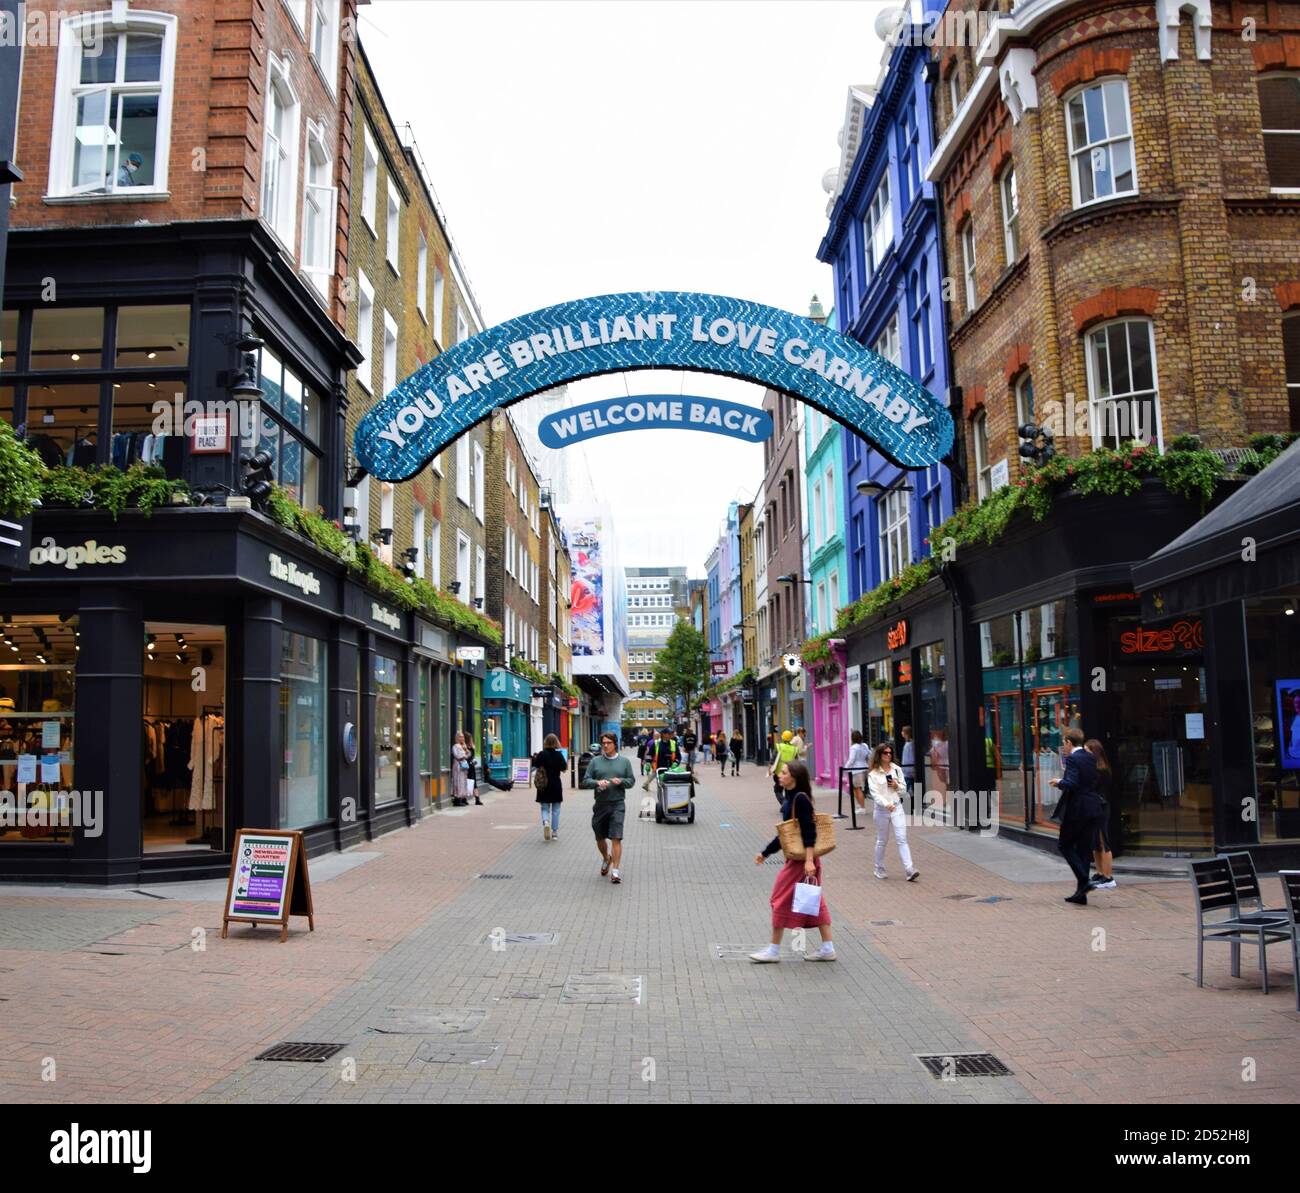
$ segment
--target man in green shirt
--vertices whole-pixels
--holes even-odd
[[[592,825],[603,864],[600,872],[602,876],[609,874],[612,883],[619,885],[626,792],[633,786],[635,779],[631,763],[618,753],[618,740],[613,733],[606,732],[601,735],[601,754],[590,761],[581,784],[582,788],[595,790]]]

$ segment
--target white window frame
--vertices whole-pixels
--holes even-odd
[[[1070,164],[1070,177],[1073,207],[1076,209],[1138,194],[1140,190],[1136,157],[1136,150],[1127,80],[1123,78],[1103,78],[1078,89],[1066,97],[1063,104]],[[1086,94],[1098,90],[1102,92],[1102,104],[1107,126],[1106,136],[1097,141],[1079,145],[1075,145],[1072,109],[1076,99],[1084,105],[1086,127]],[[1096,176],[1094,170],[1097,154],[1104,153],[1113,181],[1115,176],[1113,145],[1128,143],[1132,177],[1132,188],[1099,196],[1096,192]],[[1106,110],[1107,91],[1122,91],[1127,132],[1119,136],[1111,135],[1109,115]],[[1088,168],[1094,196],[1086,201],[1081,198],[1080,174],[1082,168]]]
[[[1002,218],[1004,234],[1004,244],[1007,266],[1014,265],[1020,258],[1020,244],[1019,227],[1020,209],[1015,164],[1011,163],[1005,169],[999,179],[999,192],[1001,199]]]
[[[373,370],[374,290],[364,272],[358,270],[358,291],[357,344],[363,355],[363,360],[356,368],[355,374],[358,381],[367,391],[373,394],[374,390]]]
[[[416,557],[413,562],[414,572],[417,577],[423,578],[424,574],[425,550],[425,527],[426,515],[423,506],[415,505],[412,516],[412,545],[416,550]]]
[[[828,585],[829,618],[826,630],[835,629],[835,622],[839,609],[839,582],[838,571],[834,570],[830,575]]]
[[[298,31],[305,39],[307,30],[307,0],[280,0],[291,17]]]
[[[1030,369],[1024,369],[1016,379],[1014,389],[1017,423],[1017,430],[1025,424],[1033,421],[1032,398],[1032,375]],[[1027,385],[1030,391],[1028,401],[1025,391]]]
[[[106,9],[62,19],[58,32],[58,54],[47,189],[47,198],[121,199],[128,194],[134,198],[167,196],[173,106],[178,18],[172,14],[128,11],[123,27],[114,26],[112,10]],[[94,90],[108,90],[111,96],[137,87],[141,93],[152,94],[156,85],[159,96],[153,184],[116,190],[117,161],[106,171],[106,187],[74,186],[72,182],[72,159],[76,136],[77,98]],[[80,84],[82,47],[100,43],[98,39],[120,33],[128,35],[132,32],[162,35],[159,83],[123,84]]]
[[[538,562],[535,561],[531,563],[531,596],[534,603],[539,605],[539,586],[540,568]]]
[[[824,538],[824,508],[822,494],[822,485],[820,480],[814,482],[813,491],[814,529],[812,546],[814,550],[819,549]]]
[[[973,312],[976,308],[976,255],[973,219],[967,219],[960,233],[963,257],[964,294],[967,313]]]
[[[981,410],[971,419],[972,439],[975,458],[977,485],[977,500],[983,500],[992,493],[991,473],[992,468],[989,456],[987,412]]]
[[[512,527],[508,525],[505,527],[504,542],[504,568],[507,575],[514,576],[514,532]]]
[[[873,195],[863,219],[865,277],[870,278],[876,273],[893,242],[892,209],[888,170],[886,169]]]
[[[834,465],[827,467],[824,477],[824,488],[827,510],[825,528],[825,537],[827,541],[836,534],[836,506]]]
[[[950,111],[950,121],[954,119],[960,108],[961,99],[960,90],[959,69],[955,67],[949,76],[948,84]]]
[[[1270,79],[1283,78],[1291,81],[1295,86],[1300,87],[1300,74],[1294,71],[1268,71],[1257,76],[1257,97],[1259,85]],[[1300,138],[1300,127],[1288,129],[1277,129],[1261,128],[1261,137],[1289,137]],[[1300,194],[1300,187],[1282,187],[1272,186],[1270,178],[1270,194],[1295,195]],[[1267,156],[1264,166],[1267,174]]]
[[[456,463],[457,467],[456,490],[457,499],[467,507],[471,505],[472,479],[470,467],[470,441],[467,435],[463,435],[456,442]]]
[[[882,581],[891,579],[911,563],[910,512],[910,503],[904,490],[895,487],[888,490],[877,499],[877,512],[879,533],[880,569]]]
[[[309,52],[332,96],[337,91],[338,51],[341,36],[339,0],[313,0],[310,35],[308,39]],[[317,30],[323,25],[327,33],[320,40],[319,53],[318,48]]]
[[[396,274],[400,275],[400,248],[402,200],[391,171],[387,177],[386,196],[386,237],[385,252],[387,262]]]
[[[816,623],[813,628],[815,633],[821,633],[828,626],[827,605],[827,593],[825,581],[820,581],[817,586],[817,597],[815,609],[815,615]]]
[[[456,594],[457,598],[466,605],[470,604],[471,568],[471,539],[462,531],[458,530],[456,548],[456,578],[459,584],[459,588]]]
[[[330,294],[330,282],[334,272],[334,238],[337,227],[337,187],[332,185],[333,161],[329,154],[322,125],[308,119],[304,159],[303,198],[303,234],[301,269],[317,292],[328,301]],[[328,183],[312,182],[314,148],[319,150],[319,160]],[[316,212],[317,218],[314,233],[309,223],[309,211]]]
[[[475,442],[473,446],[473,507],[475,516],[480,524],[484,523],[485,515],[485,458],[482,446]]]
[[[361,214],[372,234],[377,237],[376,215],[379,153],[375,140],[368,124],[363,121],[363,174],[361,202]]]
[[[416,293],[416,302],[417,310],[427,326],[429,321],[428,316],[427,288],[428,278],[428,244],[422,227],[418,234]]]
[[[899,330],[899,318],[896,310],[891,316],[888,323],[877,338],[873,348],[875,352],[897,366],[901,367],[901,352]]]
[[[445,292],[445,280],[442,271],[435,262],[434,269],[433,296],[433,326],[434,338],[441,350],[443,345]]]
[[[392,531],[394,527],[394,516],[395,486],[390,482],[381,482],[381,499],[380,530],[389,530],[389,542],[380,544],[378,554],[382,562],[391,565],[393,556]]]
[[[474,597],[481,602],[485,600],[486,557],[484,548],[477,546],[475,552],[476,572],[474,586]]]
[[[397,386],[398,344],[398,324],[386,308],[383,312],[383,325],[384,331],[382,361],[382,385],[381,396],[390,393]]]
[[[456,313],[456,324],[457,338],[456,343],[460,343],[469,338],[470,338],[470,324],[466,319],[463,312],[459,306],[457,306]]]
[[[431,518],[431,530],[428,540],[429,547],[430,581],[436,589],[441,589],[441,523],[439,519]]]
[[[298,190],[297,186],[302,116],[302,105],[291,78],[291,63],[271,54],[268,65],[264,123],[262,182],[259,192],[259,216],[293,256],[297,240]],[[267,212],[267,188],[270,178],[272,144],[281,149],[286,173],[282,177],[277,168],[274,177],[275,191],[270,205],[275,209]],[[285,109],[286,138],[277,141],[273,136],[271,115],[273,100],[288,100]]]
[[[1101,447],[1106,440],[1107,422],[1105,407],[1126,401],[1129,406],[1128,434],[1120,438],[1132,440],[1138,403],[1150,396],[1155,425],[1154,443],[1158,451],[1163,451],[1162,418],[1159,395],[1158,363],[1154,338],[1154,322],[1149,319],[1128,317],[1108,321],[1089,328],[1083,336],[1089,401],[1089,417],[1093,448]],[[1109,329],[1121,325],[1141,325],[1146,328],[1152,373],[1152,388],[1148,390],[1132,390],[1119,394],[1100,395],[1101,369],[1097,354],[1097,337],[1105,334]],[[1107,347],[1106,373],[1108,385],[1113,382],[1114,375],[1109,358],[1109,337],[1106,337]],[[1126,331],[1124,344],[1131,378],[1131,342]]]

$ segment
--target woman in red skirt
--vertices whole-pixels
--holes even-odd
[[[780,962],[780,944],[785,929],[818,927],[823,942],[818,952],[805,952],[804,961],[835,961],[836,957],[831,931],[831,921],[824,893],[818,916],[796,914],[792,909],[795,885],[801,882],[815,880],[821,886],[822,876],[821,859],[812,859],[812,848],[816,840],[816,834],[809,771],[803,763],[792,761],[781,765],[777,778],[785,793],[782,808],[782,819],[797,818],[806,852],[804,860],[787,859],[777,876],[770,901],[772,910],[772,941],[766,948],[750,955],[751,960],[760,963]],[[756,858],[755,863],[761,866],[765,859],[780,849],[779,838],[775,837]]]

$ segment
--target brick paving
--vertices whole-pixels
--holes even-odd
[[[93,898],[0,895],[0,990],[7,1031],[0,1036],[0,1101],[608,1102],[693,1101],[1297,1101],[1300,1087],[1293,1060],[1300,1037],[1286,956],[1273,947],[1267,999],[1246,956],[1241,982],[1228,977],[1226,948],[1207,952],[1208,988],[1196,990],[1190,893],[1183,882],[1127,882],[1080,910],[1061,903],[1069,882],[1018,882],[944,848],[952,829],[911,831],[921,881],[906,885],[891,846],[889,882],[870,877],[871,832],[844,832],[825,869],[840,962],[805,965],[787,942],[782,965],[754,967],[742,955],[766,940],[773,866],[751,864],[776,816],[769,783],[748,766],[738,781],[707,770],[694,826],[638,821],[630,798],[623,886],[599,879],[586,794],[569,795],[559,841],[542,842],[530,790],[490,796],[487,807],[437,816],[363,847],[382,856],[314,887],[317,932],[297,926],[283,945],[274,931],[239,926],[222,942],[218,902],[109,903]],[[914,1054],[993,1050],[1013,1071],[1013,1077],[934,1081]],[[282,1039],[336,1042],[345,1047],[325,1064],[256,1063],[254,1055]],[[640,978],[640,1002],[618,1001],[622,979]],[[516,942],[504,934],[554,933],[549,943]],[[56,1080],[41,1081],[44,1058],[54,1058]],[[1245,1057],[1254,1058],[1256,1080],[1242,1081]],[[951,893],[1003,901],[946,900]]]

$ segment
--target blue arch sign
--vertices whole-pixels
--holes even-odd
[[[402,381],[364,416],[355,435],[356,458],[371,476],[397,482],[414,476],[437,454],[494,410],[569,381],[615,372],[643,369],[689,370],[731,376],[793,394],[853,429],[902,468],[921,468],[941,461],[952,447],[954,429],[948,409],[906,373],[877,354],[811,320],[753,302],[695,292],[662,291],[616,294],[559,304],[506,321],[452,347]]]
[[[623,431],[651,429],[688,429],[720,434],[755,443],[768,439],[774,430],[772,416],[763,409],[718,399],[679,394],[631,396],[571,407],[542,419],[538,427],[538,437],[544,447],[558,449],[591,438]]]

